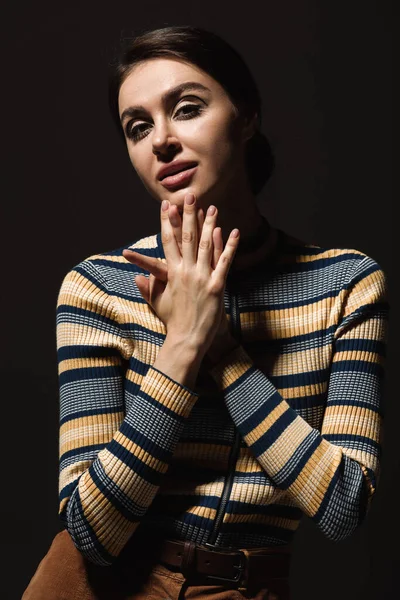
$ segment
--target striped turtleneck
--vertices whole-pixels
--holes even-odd
[[[383,418],[382,395],[389,305],[386,276],[376,261],[358,250],[343,248],[326,248],[293,239],[280,230],[272,230],[276,243],[258,264],[228,274],[224,300],[227,317],[239,345],[209,369],[202,366],[194,389],[189,389],[152,366],[167,334],[165,326],[141,296],[133,277],[149,273],[126,260],[121,253],[127,247],[165,262],[160,233],[140,239],[128,246],[90,256],[72,268],[63,279],[57,301],[57,342],[60,395],[60,430],[59,515],[77,547],[93,564],[111,565],[138,530],[160,533],[168,538],[244,548],[290,543],[303,515],[311,519],[327,538],[336,542],[350,536],[365,519],[379,480]]]

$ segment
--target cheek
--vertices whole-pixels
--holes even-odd
[[[220,117],[210,116],[209,118],[205,118],[193,125],[190,135],[185,136],[187,144],[196,154],[200,158],[205,157],[212,167],[220,164],[231,157],[234,144],[232,123],[225,118]]]
[[[151,165],[152,155],[151,151],[145,153],[133,152],[131,148],[128,148],[128,152],[131,163],[137,174],[143,183],[148,183],[150,177],[151,169]]]

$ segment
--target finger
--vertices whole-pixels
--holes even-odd
[[[167,265],[156,258],[152,257],[145,256],[139,253],[132,250],[124,249],[122,253],[124,257],[130,262],[148,271],[154,275],[154,276],[162,281],[168,281],[168,270]]]
[[[210,205],[207,211],[198,248],[198,256],[197,263],[199,267],[208,269],[211,265],[213,254],[213,231],[215,227],[218,213],[218,209],[214,205]]]
[[[224,249],[220,257],[215,270],[213,271],[212,276],[215,277],[215,281],[217,281],[225,285],[226,280],[228,273],[236,252],[239,244],[240,234],[239,230],[237,229],[232,231],[227,241]],[[239,233],[236,238],[233,234],[235,230]]]
[[[150,274],[148,281],[148,297],[147,301],[158,317],[159,313],[159,300],[161,296],[165,290],[166,284]]]
[[[151,274],[148,278],[148,301],[151,305],[156,311],[157,300],[160,294],[164,291],[165,287],[165,283],[156,278]]]
[[[221,255],[223,251],[223,244],[222,231],[221,227],[216,227],[213,232],[213,260],[212,265],[213,269],[215,269]]]
[[[204,219],[205,219],[204,215],[204,211],[203,208],[199,208],[197,212],[198,220],[198,224],[199,240],[201,235],[201,234],[204,223]]]
[[[181,253],[182,253],[182,220],[176,205],[170,205],[168,213],[170,222],[177,242]]]
[[[177,265],[181,262],[182,258],[179,246],[175,238],[174,232],[169,217],[169,207],[170,203],[167,201],[162,201],[160,211],[161,219],[161,239],[169,270],[175,265]]]
[[[136,283],[136,284],[142,296],[145,300],[147,302],[149,302],[149,296],[150,298],[149,289],[149,283],[148,278],[143,275],[138,275],[134,278]]]
[[[197,213],[196,198],[194,194],[191,192],[185,195],[183,214],[182,231],[182,257],[183,261],[186,266],[192,266],[196,263],[197,257],[198,240],[197,221]],[[192,203],[188,203],[192,200]]]
[[[204,223],[204,210],[201,208],[200,207],[197,211],[197,217],[198,229],[197,227],[198,233],[197,232],[198,237],[198,240],[200,240],[203,227]],[[197,255],[198,249],[197,247],[196,254],[196,261],[197,259]]]

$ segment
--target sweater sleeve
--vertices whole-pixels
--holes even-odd
[[[380,472],[383,413],[381,402],[386,350],[388,316],[387,285],[386,276],[375,261],[367,256],[359,261],[349,285],[345,286],[338,295],[335,307],[339,315],[333,341],[333,351],[326,402],[321,431],[314,428],[291,407],[261,370],[257,369],[246,351],[240,345],[209,371],[223,392],[229,412],[241,435],[263,469],[279,488],[286,490],[300,509],[315,522],[325,536],[334,541],[339,541],[351,535],[364,519],[375,493]]]
[[[93,263],[86,259],[70,271],[63,280],[57,302],[56,319],[60,412],[59,457],[59,516],[79,551],[91,562],[105,566],[112,564],[135,531],[158,491],[184,426],[184,424],[199,395],[150,366],[137,387],[138,374],[129,369],[129,357],[123,335],[124,331],[115,307],[115,297],[108,292],[104,279]],[[125,394],[134,389],[135,393],[126,412]]]

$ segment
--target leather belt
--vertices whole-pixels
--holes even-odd
[[[287,582],[289,577],[291,556],[291,549],[290,545],[272,547],[258,550],[253,555],[250,549],[246,551],[228,547],[222,548],[211,544],[197,545],[190,541],[164,540],[158,548],[156,553],[159,561],[169,566],[177,567],[183,574],[187,578],[212,582],[222,585],[233,584],[240,586],[253,586],[259,583],[269,583],[272,591],[278,587],[272,583]]]

